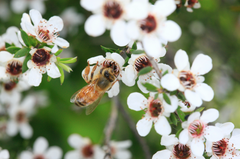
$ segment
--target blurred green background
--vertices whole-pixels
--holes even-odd
[[[212,101],[203,105],[208,108],[217,108],[220,112],[219,122],[232,121],[236,127],[240,128],[240,97],[240,13],[240,2],[236,0],[199,0],[201,7],[200,9],[194,9],[193,13],[190,13],[183,7],[167,18],[177,22],[182,29],[182,35],[180,39],[173,43],[169,43],[166,56],[160,60],[174,67],[173,57],[178,49],[184,49],[190,56],[191,63],[197,53],[201,52],[210,56],[213,60],[213,69],[205,76],[206,82],[214,89],[215,97]],[[86,84],[81,75],[82,70],[86,67],[88,58],[99,55],[105,55],[104,51],[101,50],[100,45],[113,48],[119,48],[111,41],[108,30],[104,35],[97,37],[91,37],[86,34],[84,30],[84,25],[82,22],[77,28],[75,33],[69,34],[64,38],[68,40],[70,44],[70,50],[63,51],[62,54],[68,56],[78,56],[78,60],[76,64],[72,66],[73,72],[66,76],[65,82],[61,85],[59,79],[54,79],[47,83],[47,75],[43,76],[43,81],[40,86],[36,88],[32,87],[30,92],[42,90],[46,90],[49,100],[49,104],[43,108],[38,108],[37,113],[30,119],[30,124],[33,128],[34,133],[31,139],[27,140],[23,140],[19,135],[9,139],[0,141],[0,146],[9,150],[13,159],[17,155],[22,151],[32,147],[33,143],[37,137],[44,136],[49,142],[50,146],[56,145],[62,148],[64,155],[67,151],[72,150],[66,139],[73,133],[77,133],[84,137],[89,137],[95,144],[103,144],[104,134],[104,129],[110,115],[111,105],[111,100],[105,94],[97,109],[89,116],[85,116],[85,110],[81,110],[69,102],[71,95]],[[139,143],[119,111],[116,127],[113,133],[112,139],[117,141],[128,140],[132,140],[133,144],[130,150],[134,159],[142,159],[144,155]],[[91,14],[80,6],[79,0],[50,0],[45,2],[46,12],[42,15],[46,20],[55,15],[60,15],[66,8],[71,7],[75,8],[78,13],[81,13],[86,20]],[[20,23],[22,14],[16,14],[10,9],[11,0],[0,0],[0,5],[7,4],[9,17],[0,19],[0,35],[4,33],[8,27],[13,26],[20,28]],[[138,112],[128,109],[126,102],[127,97],[131,92],[140,91],[136,86],[130,88],[121,83],[120,94],[120,101],[136,123],[142,116],[145,112]],[[145,138],[152,154],[161,149],[160,142],[160,137],[153,128],[149,135]],[[27,95],[29,91],[23,93]],[[28,13],[29,9],[24,11]],[[172,131],[175,132],[174,126]]]

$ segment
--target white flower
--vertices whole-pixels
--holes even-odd
[[[217,123],[216,126],[219,127],[224,134],[224,138],[221,139],[221,140],[213,142],[209,141],[206,142],[206,153],[207,151],[209,156],[212,155],[211,159],[230,159],[228,158],[235,159],[239,159],[240,157],[240,150],[239,152],[240,146],[240,129],[234,129],[234,124],[230,122],[226,122],[228,123],[221,124]],[[230,137],[230,133],[232,132],[232,134]]]
[[[0,159],[9,159],[10,157],[8,150],[2,149],[4,150],[0,150]]]
[[[124,21],[127,17],[126,10],[130,0],[81,0],[80,2],[81,6],[88,10],[93,12],[95,14],[93,15],[92,15],[86,20],[85,25],[85,30],[88,35],[96,37],[102,35],[105,31],[107,29],[111,29],[110,34],[111,37],[115,44],[119,46],[124,46],[128,44],[130,40],[127,35],[126,32],[126,22]]]
[[[63,22],[61,18],[57,16],[55,16],[51,17],[48,21],[42,18],[42,17],[39,11],[33,9],[29,11],[30,17],[29,16],[28,14],[24,13],[21,20],[21,23],[20,23],[23,30],[29,34],[36,37],[38,40],[38,41],[46,43],[49,45],[53,45],[54,43],[54,47],[52,48],[52,52],[55,53],[58,51],[58,46],[65,48],[69,47],[69,43],[65,40],[62,38],[58,37],[58,32],[62,30],[63,26]],[[32,21],[34,25],[32,25],[31,21],[32,19]]]
[[[29,116],[31,116],[34,110],[35,103],[35,99],[30,96],[27,96],[21,103],[20,105],[16,105],[16,104],[10,106],[10,107],[8,110],[10,118],[7,124],[7,128],[6,133],[10,136],[14,136],[16,135],[19,130],[21,135],[21,136],[26,139],[28,139],[32,136],[33,132],[32,128],[31,127],[28,122],[29,118]]]
[[[140,136],[146,136],[150,131],[152,127],[152,123],[154,123],[155,130],[161,135],[166,135],[170,134],[171,130],[171,127],[166,118],[170,116],[170,113],[174,112],[177,109],[178,101],[177,97],[168,95],[169,98],[171,102],[171,105],[167,104],[163,98],[163,94],[159,94],[157,99],[154,99],[155,95],[154,94],[150,94],[150,96],[147,100],[142,94],[136,92],[132,93],[128,96],[127,103],[129,108],[136,111],[145,110],[146,113],[145,113],[144,117],[140,120],[138,122],[136,126],[138,132]]]
[[[100,159],[104,158],[105,153],[104,155],[103,149],[102,151],[98,145],[93,145],[90,140],[89,138],[84,138],[77,134],[73,134],[69,136],[68,141],[69,145],[75,149],[76,150],[74,150],[67,152],[64,158],[65,159]]]
[[[45,9],[44,0],[33,0],[27,1],[23,0],[25,1],[19,0],[12,0],[11,3],[11,7],[13,12],[18,13],[23,13],[29,6],[29,9],[35,9],[41,12],[42,14],[45,13],[46,7]]]
[[[162,52],[162,44],[166,45],[168,41],[171,42],[175,41],[179,39],[181,34],[181,29],[178,24],[170,20],[167,20],[166,17],[172,13],[176,8],[174,0],[158,0],[154,5],[150,5],[148,1],[139,1],[135,0],[129,9],[133,12],[131,18],[133,19],[129,21],[127,25],[127,35],[133,40],[137,40],[142,41],[144,49],[147,53],[149,55],[153,57],[161,56]],[[142,9],[139,9],[139,5],[140,5]],[[137,14],[142,11],[144,13]],[[144,16],[138,16],[142,14]]]
[[[106,57],[105,58],[101,55],[94,57],[91,58],[86,61],[88,61],[90,65],[98,63],[99,67],[95,70],[95,73],[99,71],[101,67],[109,67],[113,68],[114,71],[116,75],[118,80],[120,80],[122,77],[122,66],[123,66],[125,61],[122,57],[122,56],[117,53],[106,53]],[[119,83],[117,80],[115,83],[109,91],[107,91],[108,95],[110,98],[114,96],[118,95],[119,91]],[[82,76],[83,74],[85,70],[83,70],[82,72]],[[94,66],[91,66],[91,70],[93,67]],[[90,78],[90,73],[89,75],[89,80]]]
[[[180,100],[179,102],[179,106],[180,106],[182,111],[185,112],[191,112],[195,110],[196,106],[187,101],[187,100],[183,102],[183,101]]]
[[[192,104],[196,106],[201,106],[202,104],[202,100],[206,101],[210,101],[213,99],[214,93],[211,87],[207,84],[203,83],[204,79],[203,75],[209,72],[212,68],[212,59],[208,56],[203,54],[199,54],[195,59],[190,70],[189,65],[188,56],[185,51],[181,50],[179,50],[176,54],[174,60],[177,69],[173,70],[172,74],[168,74],[163,77],[162,76],[161,84],[163,87],[171,91],[173,91],[177,89],[180,91],[184,92],[184,94],[187,100],[188,101]]]
[[[219,140],[223,138],[223,133],[220,128],[213,126],[208,126],[207,124],[214,121],[218,118],[219,114],[219,112],[215,109],[209,109],[205,111],[204,111],[200,118],[200,112],[195,112],[193,113],[189,116],[187,121],[182,123],[182,126],[184,130],[180,133],[179,138],[179,142],[183,144],[185,144],[190,140],[191,140],[191,144],[190,144],[193,154],[197,156],[202,156],[204,151],[204,142],[205,138],[210,141],[214,142]]]
[[[57,146],[52,146],[48,148],[48,141],[43,137],[38,137],[34,143],[33,147],[33,151],[24,151],[20,154],[19,159],[38,159],[36,158],[43,159],[61,159],[62,157],[62,150]]]
[[[200,2],[199,4],[198,0],[186,0],[185,3],[185,7],[187,7],[187,11],[189,12],[193,12],[192,8],[193,8],[197,9],[201,7]]]
[[[42,80],[42,74],[46,73],[47,71],[48,76],[50,76],[52,78],[57,78],[61,76],[60,72],[58,68],[55,63],[57,60],[55,55],[51,54],[51,49],[46,47],[39,49],[33,49],[29,52],[32,56],[31,61],[30,59],[27,63],[28,69],[29,67],[28,76],[28,83],[33,86],[39,86]]]
[[[133,143],[129,140],[125,140],[127,141],[117,141],[119,142],[114,141],[110,141],[111,153],[113,157],[113,158],[118,159],[131,159],[132,157],[131,152],[128,150],[126,149],[129,148],[132,144]]]
[[[204,159],[204,157],[202,156],[197,156],[193,154],[190,146],[189,143],[185,144],[181,144],[175,136],[176,135],[170,135],[168,136],[162,136],[161,141],[161,145],[167,146],[166,147],[167,149],[159,151],[153,155],[152,159]]]
[[[16,46],[21,48],[22,46],[19,41],[17,34],[17,33],[19,30],[17,27],[13,26],[12,26],[8,28],[6,32],[6,33],[3,34],[0,38],[0,51],[5,49],[5,42],[10,44],[14,44]]]

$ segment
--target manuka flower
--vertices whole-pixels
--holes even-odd
[[[132,144],[133,143],[129,140],[125,140],[127,141],[110,141],[109,146],[110,144],[111,151],[111,155],[112,153],[113,158],[118,159],[131,159],[132,157],[131,152],[128,150],[126,149],[129,148]]]
[[[192,8],[193,8],[197,9],[201,7],[200,2],[199,4],[198,0],[186,0],[185,3],[185,5],[183,6],[187,7],[187,11],[189,12],[193,12]]]
[[[10,157],[8,150],[3,149],[2,151],[0,146],[0,159],[9,159]]]
[[[44,0],[36,0],[26,1],[12,0],[11,3],[11,7],[13,12],[18,13],[23,13],[29,6],[29,9],[35,9],[41,12],[42,14],[45,13],[46,7],[45,9]]]

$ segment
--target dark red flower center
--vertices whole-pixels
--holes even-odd
[[[37,49],[35,53],[34,53],[32,57],[32,61],[38,66],[46,65],[49,61],[50,59],[50,53],[44,49]]]
[[[26,118],[25,114],[26,116],[25,112],[21,111],[19,111],[16,115],[16,121],[19,123],[21,123],[25,121],[26,119]]]
[[[228,140],[224,138],[224,139],[221,140],[216,142],[213,142],[212,146],[212,150],[214,155],[220,157],[224,156],[224,155],[226,152],[228,145]]]
[[[6,72],[14,76],[16,76],[22,73],[22,63],[21,62],[17,60],[14,60],[8,63],[6,68]]]
[[[90,145],[88,145],[82,148],[82,153],[85,158],[92,157],[94,153],[93,147],[90,143]]]
[[[152,117],[157,117],[161,114],[162,110],[162,104],[160,100],[156,99],[157,100],[152,100],[149,104],[149,111]]]
[[[121,14],[122,16],[123,11],[120,4],[118,2],[114,1],[107,1],[104,6],[103,9],[104,15],[108,18],[112,19],[116,19],[120,18]]]
[[[38,155],[34,156],[34,158],[32,159],[45,159],[43,155]]]
[[[182,85],[187,89],[191,89],[196,85],[196,81],[194,75],[189,71],[181,71],[179,74],[179,78]]]
[[[193,121],[189,126],[188,129],[190,134],[193,138],[197,137],[201,137],[203,135],[205,128],[205,124],[203,123],[199,120],[197,120]]]
[[[144,31],[142,32],[149,33],[155,30],[157,26],[157,23],[155,17],[151,15],[147,15],[149,16],[145,19],[140,21],[140,28]]]
[[[6,91],[10,91],[15,88],[17,84],[15,82],[11,81],[7,83],[4,83],[4,88]]]
[[[148,66],[152,66],[152,65],[149,60],[144,54],[143,56],[141,56],[135,60],[134,66],[136,71],[138,72],[142,69]]]
[[[174,156],[178,159],[187,159],[191,156],[191,152],[189,147],[186,145],[185,145],[178,143],[180,144],[174,145],[173,152]]]
[[[196,4],[194,3],[198,3],[198,0],[188,0],[187,4],[189,5],[187,7],[191,8]]]

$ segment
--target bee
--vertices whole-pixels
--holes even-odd
[[[73,94],[70,100],[70,102],[80,107],[86,107],[86,115],[88,115],[92,113],[95,109],[99,103],[102,97],[106,91],[110,90],[117,80],[117,78],[119,70],[117,70],[117,67],[113,66],[110,62],[109,65],[103,65],[104,67],[99,68],[101,69],[96,70],[98,67],[98,63],[94,66],[90,74],[90,66],[88,62],[88,66],[85,69],[83,75],[84,80],[89,84]],[[90,79],[88,79],[89,75],[90,75]]]

